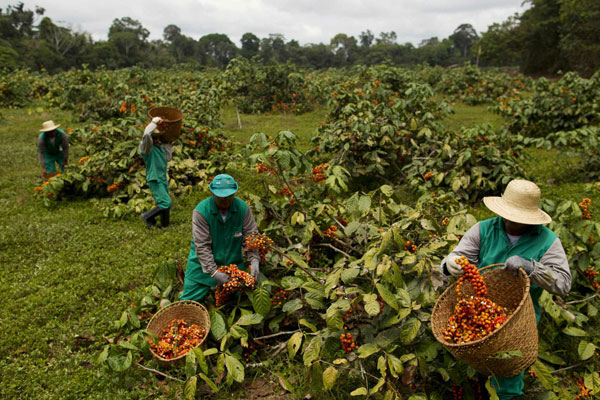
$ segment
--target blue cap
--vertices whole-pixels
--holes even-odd
[[[238,185],[236,181],[229,175],[225,174],[220,174],[215,176],[213,180],[209,185],[210,191],[217,197],[227,197],[236,193],[238,189]]]

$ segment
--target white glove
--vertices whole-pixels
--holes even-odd
[[[230,275],[228,274],[217,271],[212,277],[219,285],[227,283],[230,279]]]
[[[257,260],[252,260],[250,268],[251,274],[255,279],[257,278],[260,271],[259,268],[259,261]]]
[[[163,121],[161,117],[157,116],[157,117],[152,118],[152,123],[158,124],[159,122]]]
[[[458,259],[458,257],[452,255],[446,258],[446,267],[449,273],[454,277],[459,277],[463,275],[463,271],[461,266],[457,263],[456,264],[456,259]]]

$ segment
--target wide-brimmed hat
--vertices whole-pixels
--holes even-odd
[[[548,224],[553,220],[550,216],[539,208],[539,204],[541,196],[541,191],[535,183],[525,180],[512,180],[508,184],[501,198],[497,196],[484,197],[483,201],[486,207],[503,218],[518,223],[530,225]]]
[[[238,185],[236,181],[229,175],[225,174],[220,174],[215,176],[213,180],[209,186],[210,191],[217,197],[227,197],[236,193],[238,189]]]
[[[43,128],[39,131],[41,132],[45,132],[52,131],[56,129],[61,125],[59,124],[57,125],[56,126],[52,120],[48,120],[50,121],[46,121],[42,123]]]

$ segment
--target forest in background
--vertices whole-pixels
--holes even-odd
[[[169,24],[163,29],[163,40],[149,40],[150,32],[138,21],[129,17],[115,18],[109,29],[108,40],[93,40],[89,33],[57,24],[37,5],[32,11],[22,1],[0,10],[0,66],[10,70],[26,67],[35,70],[44,70],[54,73],[80,67],[117,69],[131,66],[154,67],[168,67],[174,64],[187,64],[200,69],[208,67],[225,68],[234,57],[256,58],[263,63],[292,63],[304,68],[317,69],[358,65],[375,65],[384,63],[395,66],[422,64],[448,66],[468,62],[482,66],[518,67],[522,73],[537,75],[552,75],[566,71],[575,71],[584,76],[590,76],[600,65],[600,3],[596,0],[524,0],[530,7],[521,14],[515,14],[504,21],[490,25],[487,31],[479,33],[468,23],[460,23],[451,36],[444,38],[433,37],[424,39],[416,46],[411,43],[400,44],[396,32],[380,32],[378,36],[368,29],[356,37],[341,33],[337,34],[327,43],[301,45],[298,41],[277,33],[261,38],[250,32],[243,34],[239,48],[225,33],[211,33],[196,39],[185,35],[177,25]]]

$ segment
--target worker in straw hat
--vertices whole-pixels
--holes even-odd
[[[139,145],[139,151],[143,158],[146,166],[146,180],[156,202],[156,206],[150,210],[140,215],[149,229],[156,225],[156,217],[160,215],[161,226],[164,227],[168,226],[170,221],[170,210],[172,201],[169,195],[167,172],[167,164],[172,158],[172,146],[168,143],[160,143],[159,139],[161,132],[158,128],[158,124],[163,120],[159,117],[154,117],[145,129],[142,139]]]
[[[457,246],[440,264],[443,275],[458,277],[463,274],[462,268],[456,261],[458,257],[465,256],[471,264],[483,267],[493,264],[504,263],[504,268],[515,271],[522,268],[529,277],[531,282],[530,294],[534,304],[536,323],[540,320],[540,307],[538,301],[544,289],[556,295],[567,295],[571,286],[571,276],[568,261],[563,247],[558,236],[544,225],[552,221],[551,217],[539,208],[541,191],[535,183],[525,180],[511,180],[501,197],[483,197],[484,205],[499,216],[476,223],[467,231]],[[523,394],[523,373],[509,378],[494,378],[492,381],[501,400],[510,399]]]
[[[48,174],[56,174],[56,162],[59,165],[61,172],[64,172],[64,168],[68,163],[69,140],[65,132],[58,128],[61,124],[56,124],[51,120],[43,122],[37,142],[37,146],[39,159],[42,169],[42,178],[47,180]]]
[[[202,301],[208,293],[210,289],[218,284],[224,284],[230,280],[230,275],[217,271],[218,267],[234,264],[241,270],[247,270],[242,251],[242,246],[249,234],[258,232],[257,225],[250,208],[246,202],[234,196],[238,189],[238,184],[230,175],[221,174],[214,177],[209,186],[212,196],[199,203],[193,212],[192,223],[192,232],[193,236],[185,276],[183,292],[180,296],[180,300]],[[258,250],[249,250],[246,254],[250,267],[250,273],[257,279],[259,272],[259,263],[260,259]]]

